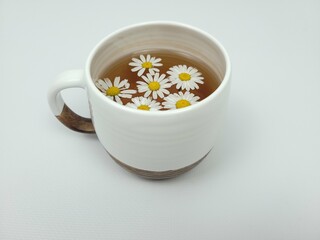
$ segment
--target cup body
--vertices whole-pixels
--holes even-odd
[[[120,163],[127,167],[137,170],[156,172],[162,172],[182,169],[192,165],[204,157],[214,146],[223,124],[227,106],[227,102],[230,86],[231,67],[228,55],[222,45],[210,35],[196,28],[181,24],[169,22],[154,22],[150,23],[140,24],[122,29],[106,37],[92,50],[86,64],[85,71],[85,87],[87,92],[93,124],[99,140],[109,154]],[[99,78],[106,67],[129,53],[145,50],[162,50],[184,52],[204,61],[214,70],[221,80],[220,86],[208,97],[194,105],[181,109],[166,111],[140,111],[123,106],[104,96],[94,85],[94,81]]]

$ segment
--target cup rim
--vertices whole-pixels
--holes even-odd
[[[218,40],[208,33],[196,27],[186,24],[178,22],[172,21],[149,21],[130,25],[121,28],[109,34],[100,41],[91,51],[88,58],[86,63],[85,68],[86,81],[88,81],[88,87],[92,88],[94,93],[103,101],[122,111],[130,112],[134,114],[138,114],[148,116],[165,116],[173,114],[180,114],[198,109],[207,104],[220,95],[223,90],[227,85],[230,80],[231,74],[231,64],[229,56],[227,52],[223,46]],[[165,110],[166,111],[143,111],[127,107],[116,102],[103,95],[97,88],[93,83],[90,71],[92,61],[101,46],[104,42],[113,37],[121,33],[134,28],[139,28],[145,26],[154,26],[152,25],[175,26],[188,29],[201,35],[205,37],[214,43],[220,50],[223,56],[225,61],[226,67],[225,73],[223,78],[217,89],[207,97],[196,104],[189,106],[185,108]]]

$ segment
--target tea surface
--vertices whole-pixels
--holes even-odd
[[[126,106],[142,110],[165,110],[176,109],[186,107],[196,103],[204,99],[216,90],[220,83],[220,81],[216,74],[202,61],[184,53],[160,50],[158,51],[146,51],[130,54],[119,59],[112,65],[106,68],[96,82],[96,85],[103,94],[117,102]]]

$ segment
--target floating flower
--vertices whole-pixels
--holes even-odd
[[[164,107],[168,109],[177,109],[187,107],[196,103],[200,98],[200,97],[194,95],[194,94],[187,91],[187,92],[184,93],[180,92],[172,94],[171,94],[163,99],[165,100],[163,103]]]
[[[163,65],[162,63],[158,63],[161,61],[161,58],[158,58],[152,57],[148,54],[146,58],[144,55],[140,55],[140,59],[134,58],[132,58],[132,62],[129,63],[129,65],[135,67],[130,70],[133,72],[137,72],[138,70],[138,74],[136,74],[140,77],[145,72],[146,68],[152,76],[153,74],[154,76],[155,72],[159,72],[159,69],[155,67],[158,67]]]
[[[134,103],[128,103],[125,105],[131,108],[142,110],[151,111],[156,111],[161,109],[162,107],[159,102],[157,102],[149,97],[150,98],[138,97],[136,97],[131,99],[131,101]]]
[[[121,98],[132,98],[132,94],[134,94],[138,91],[134,90],[128,89],[130,86],[130,84],[127,79],[120,81],[120,77],[119,76],[114,79],[113,85],[109,78],[102,79],[96,80],[95,84],[102,93],[111,99],[114,100],[120,104],[123,104],[121,100]]]
[[[170,92],[165,88],[169,88],[172,86],[169,82],[169,79],[166,78],[165,74],[162,74],[160,77],[158,72],[153,77],[152,75],[148,73],[147,76],[142,76],[143,80],[145,80],[145,82],[141,81],[137,81],[138,92],[141,93],[145,92],[144,97],[148,97],[152,94],[153,99],[157,99],[157,96],[161,97],[159,98],[164,98],[164,94],[168,95]]]
[[[205,83],[201,80],[205,79],[200,75],[202,75],[196,68],[192,67],[188,67],[185,65],[180,65],[176,66],[172,66],[167,73],[170,75],[169,78],[171,80],[172,84],[177,84],[176,87],[178,89],[182,88],[182,90],[186,89],[188,91],[196,89],[200,89],[199,88],[198,84],[202,84]]]

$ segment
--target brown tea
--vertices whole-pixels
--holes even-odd
[[[216,90],[220,83],[220,81],[216,73],[208,67],[206,63],[202,61],[184,53],[174,52],[163,50],[157,51],[144,51],[128,55],[123,57],[107,68],[95,83],[96,85],[103,94],[115,101],[126,106],[142,110],[166,110],[182,108],[195,104],[207,97]]]

